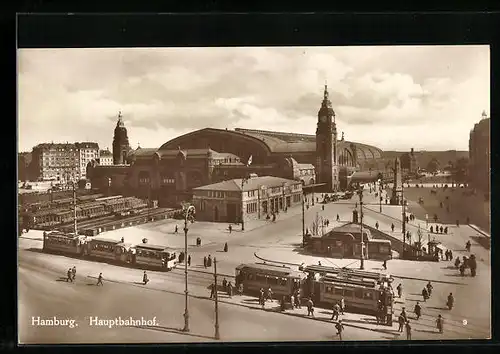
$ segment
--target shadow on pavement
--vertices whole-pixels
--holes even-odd
[[[438,332],[431,330],[425,330],[415,329],[416,332],[430,333],[434,334],[438,334]]]
[[[491,246],[490,239],[487,237],[485,237],[471,236],[471,240],[472,239],[477,243],[486,249],[489,250]]]
[[[427,307],[428,309],[441,310],[445,311],[449,311],[450,310],[446,307]]]
[[[58,277],[60,278],[56,279],[57,282],[68,282],[66,277]]]
[[[153,330],[170,333],[180,334],[188,336],[201,338],[214,340],[212,339],[215,339],[213,337],[196,334],[195,334],[191,332],[185,332],[181,330],[183,329],[176,328],[157,326],[129,326],[131,327],[141,329]]]

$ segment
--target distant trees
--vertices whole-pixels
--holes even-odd
[[[469,159],[465,157],[461,157],[455,161],[452,166],[451,173],[453,181],[458,184],[467,183],[468,170],[469,166]]]
[[[436,174],[440,167],[440,164],[437,158],[433,157],[429,162],[427,165],[427,171],[434,174],[435,172]]]
[[[410,170],[411,164],[410,154],[409,153],[405,153],[401,155],[400,160],[401,164],[401,168],[404,170]]]

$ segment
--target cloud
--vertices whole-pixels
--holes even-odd
[[[354,140],[394,149],[410,146],[432,149],[449,142],[449,149],[468,149],[468,131],[479,118],[483,109],[489,110],[489,48],[485,46],[450,46],[384,47],[191,48],[27,49],[19,50],[18,67],[19,147],[26,151],[40,142],[64,139],[69,141],[95,140],[102,146],[110,146],[118,111],[122,111],[131,141],[140,141],[142,147],[155,147],[180,134],[205,127],[227,128],[242,127],[285,131],[314,133],[324,85],[326,80],[340,129]],[[454,137],[448,136],[444,140],[418,136],[414,133],[432,130],[437,123],[447,126],[461,127]],[[391,137],[393,131],[398,131],[398,137]]]

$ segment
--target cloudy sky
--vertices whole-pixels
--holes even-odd
[[[170,139],[190,131],[210,127],[231,129],[237,127],[314,134],[325,81],[327,81],[339,131],[345,132],[345,139],[374,145],[385,150],[446,150],[451,149],[468,150],[469,129],[481,118],[482,111],[490,112],[490,65],[488,46],[432,46],[410,47],[373,47],[187,48],[81,49],[21,49],[18,53],[18,121],[20,151],[30,151],[34,145],[44,142],[97,141],[101,148],[111,147],[118,111],[122,111],[132,147],[158,147]]]

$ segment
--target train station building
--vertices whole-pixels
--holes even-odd
[[[95,162],[89,165],[88,172],[93,188],[110,189],[116,193],[157,200],[160,207],[174,207],[185,201],[191,200],[194,188],[234,179],[246,178],[252,173],[261,176],[273,176],[300,182],[305,186],[318,184],[322,188],[316,192],[329,192],[348,189],[350,176],[357,171],[369,171],[375,175],[392,173],[392,164],[386,162],[380,149],[373,146],[345,140],[343,132],[338,138],[334,112],[328,91],[326,86],[316,122],[316,134],[312,135],[236,128],[235,130],[206,128],[194,131],[170,140],[158,148],[140,148],[128,151],[124,148],[126,159],[122,153],[114,166],[103,166]],[[120,114],[118,123],[121,134],[115,134],[114,146],[128,146],[128,139],[124,122]],[[120,142],[121,135],[126,142]]]
[[[252,175],[247,179],[233,179],[199,187],[193,189],[193,204],[196,209],[196,216],[198,220],[217,222],[239,223],[243,220],[269,219],[273,213],[285,212],[296,205],[301,205],[303,192],[301,182],[272,176],[261,176]]]

